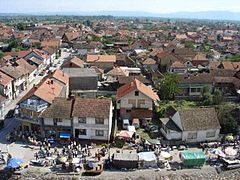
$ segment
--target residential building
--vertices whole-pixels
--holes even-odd
[[[152,112],[154,105],[158,105],[158,103],[160,100],[157,94],[153,90],[153,89],[147,86],[143,83],[140,81],[136,79],[133,80],[133,81],[122,86],[117,90],[117,102],[120,110],[120,114],[121,118],[152,118]]]
[[[116,56],[114,55],[87,55],[86,63],[92,66],[96,66],[104,70],[105,71],[107,71],[113,69],[114,65],[116,62]]]
[[[219,139],[220,125],[217,116],[217,114],[214,108],[196,108],[185,110],[178,111],[172,107],[171,107],[166,110],[165,114],[165,118],[160,119],[162,124],[161,131],[164,136],[167,140],[179,140],[184,142],[191,143],[210,141],[215,141]]]
[[[43,136],[46,137],[52,137],[57,139],[61,139],[61,135],[64,134],[68,134],[70,139],[71,136],[72,138],[72,117],[71,117],[73,101],[65,98],[60,97],[56,97],[51,105],[40,114],[40,117],[43,118]]]
[[[73,116],[73,131],[74,137],[81,139],[94,140],[98,140],[109,141],[110,139],[111,132],[112,126],[112,103],[111,99],[104,98],[102,99],[98,99],[76,98],[73,107],[72,118]]]

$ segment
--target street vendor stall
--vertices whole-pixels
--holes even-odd
[[[203,166],[206,160],[206,159],[205,155],[203,151],[182,151],[184,152],[180,152],[180,158],[185,166],[189,167],[193,167],[197,166],[198,167]]]
[[[120,131],[120,133],[115,136],[127,139],[131,139],[133,136],[134,132],[128,131]]]
[[[152,152],[144,152],[138,153],[139,159],[139,160],[141,163],[141,167],[146,168],[150,167],[157,168],[157,159],[155,154],[153,150]]]
[[[139,159],[138,154],[132,153],[114,153],[112,157],[112,163],[115,168],[120,169],[124,168],[131,169],[138,168],[138,163]]]

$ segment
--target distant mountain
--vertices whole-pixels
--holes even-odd
[[[15,16],[36,15],[68,15],[89,16],[107,16],[128,17],[151,17],[172,18],[193,19],[199,19],[220,20],[227,20],[240,21],[240,12],[220,11],[212,11],[192,12],[186,12],[166,13],[167,14],[161,13],[151,13],[147,12],[123,11],[97,11],[95,12],[43,12],[35,13],[37,12],[31,13],[0,13],[0,16]]]

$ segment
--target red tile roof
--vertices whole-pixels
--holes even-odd
[[[114,55],[87,55],[87,62],[103,62],[101,63],[108,62],[116,62],[116,56]]]
[[[12,78],[6,74],[0,71],[0,84],[4,86],[8,85],[12,80],[13,82],[13,78]]]
[[[154,101],[158,101],[160,100],[158,96],[152,89],[141,82],[139,80],[135,79],[133,81],[129,83],[124,85],[117,90],[117,99],[119,99],[123,97],[133,91],[137,90],[139,91],[150,98]]]

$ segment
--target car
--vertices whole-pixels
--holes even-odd
[[[127,129],[130,124],[129,121],[129,119],[123,119],[123,129]]]
[[[140,119],[140,127],[143,128],[144,128],[149,124],[147,119],[143,118],[145,119]]]
[[[14,117],[14,113],[15,111],[16,110],[12,109],[10,110],[9,110],[5,117],[6,118],[13,118]]]
[[[145,131],[150,132],[154,131],[158,131],[159,127],[156,125],[148,125],[145,127]]]

